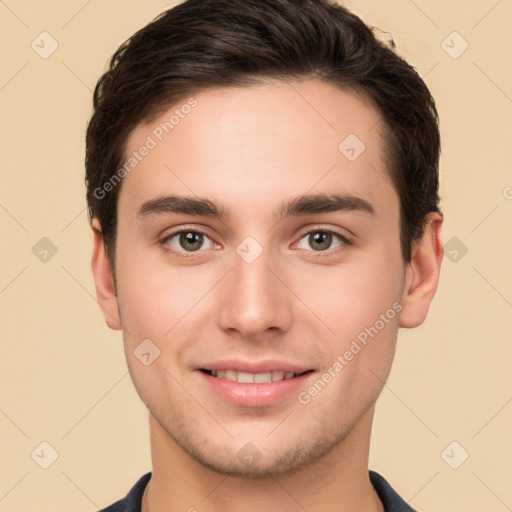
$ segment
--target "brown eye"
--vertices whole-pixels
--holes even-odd
[[[179,239],[180,246],[184,249],[190,251],[196,251],[201,248],[204,240],[204,236],[200,233],[194,232],[184,232],[180,234]]]
[[[313,231],[302,237],[298,244],[299,248],[317,252],[326,251],[330,249],[333,249],[346,243],[348,241],[342,236],[334,232],[318,230],[320,231]]]
[[[318,232],[310,235],[308,241],[313,250],[317,250],[321,251],[329,249],[332,243],[332,238],[333,238],[331,233],[322,232]]]
[[[174,233],[166,237],[163,242],[172,247],[174,251],[181,252],[194,252],[206,249],[211,249],[214,245],[211,239],[206,235],[200,232],[191,230],[183,230]]]

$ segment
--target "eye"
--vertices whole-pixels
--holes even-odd
[[[212,249],[214,245],[212,240],[205,234],[201,232],[192,230],[184,230],[169,235],[164,238],[163,244],[171,246],[174,250],[181,252],[195,252],[203,249]]]
[[[308,233],[300,239],[297,245],[299,249],[311,250],[317,252],[327,251],[327,250],[336,248],[345,244],[348,245],[350,244],[349,240],[340,234],[331,231],[323,230],[316,230]]]

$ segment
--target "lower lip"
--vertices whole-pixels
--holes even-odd
[[[227,379],[215,377],[206,373],[198,371],[213,391],[228,401],[235,405],[249,407],[264,407],[272,405],[281,401],[293,393],[297,393],[300,389],[305,387],[305,383],[315,372],[310,372],[297,376],[293,378],[269,383],[242,383],[231,381]]]

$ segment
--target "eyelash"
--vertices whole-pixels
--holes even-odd
[[[341,240],[341,245],[337,247],[323,251],[306,250],[310,255],[310,257],[319,258],[325,256],[336,254],[344,250],[348,247],[353,245],[353,239],[337,230],[330,228],[326,228],[318,227],[316,228],[307,230],[299,235],[298,240],[294,245],[296,245],[305,237],[312,234],[319,233],[324,233],[333,235]]]
[[[159,241],[159,245],[165,250],[181,257],[191,257],[195,256],[198,252],[202,252],[201,250],[197,251],[178,251],[175,249],[170,247],[168,243],[174,237],[183,233],[196,233],[201,234],[211,239],[207,232],[199,228],[193,227],[189,228],[185,227],[180,228],[180,229],[167,234]]]
[[[294,245],[298,244],[305,236],[320,232],[334,235],[338,237],[343,245],[323,251],[306,250],[315,257],[320,257],[327,254],[330,255],[344,249],[346,247],[353,245],[353,240],[349,237],[331,228],[327,229],[319,228],[315,228],[301,233],[297,241]],[[159,241],[159,245],[165,250],[177,254],[181,257],[192,257],[196,255],[196,253],[202,252],[201,250],[195,251],[178,251],[169,247],[168,241],[178,235],[185,233],[196,233],[201,234],[213,241],[206,231],[196,227],[186,228],[180,228],[180,229],[167,234]]]

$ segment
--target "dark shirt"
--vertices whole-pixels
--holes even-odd
[[[385,512],[414,512],[414,510],[396,493],[385,479],[377,473],[370,471],[369,474],[370,480],[384,506]],[[140,478],[124,499],[120,500],[106,508],[99,512],[141,512],[141,502],[144,491],[151,477],[151,471]]]

